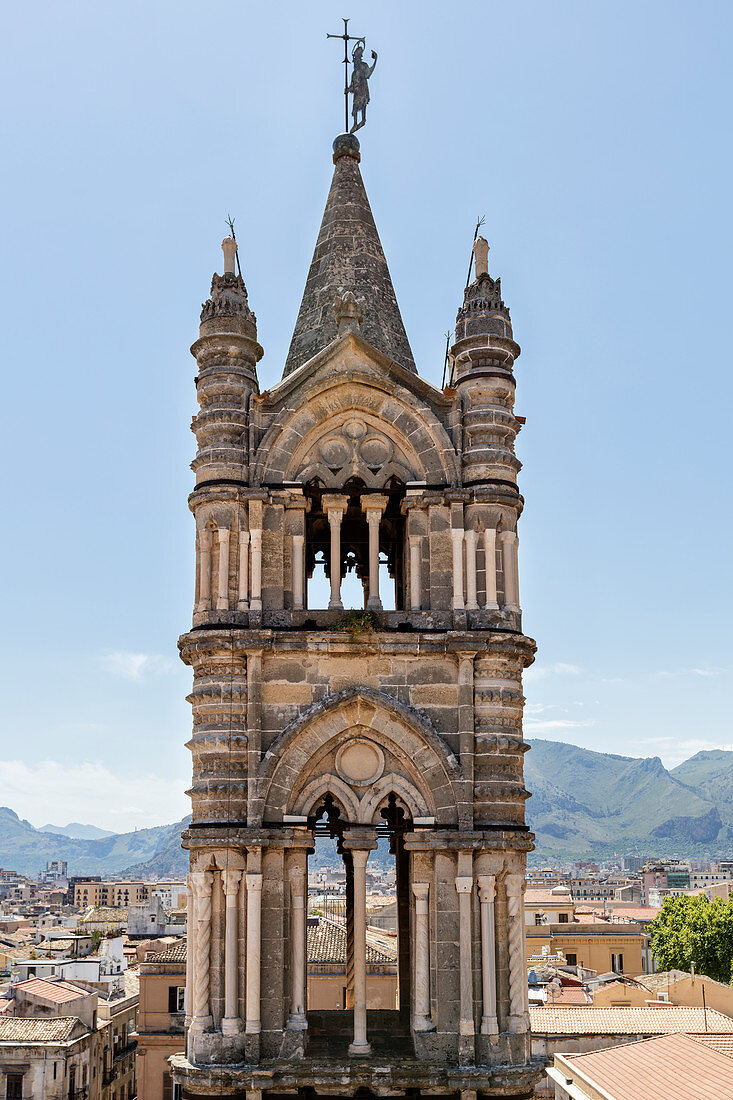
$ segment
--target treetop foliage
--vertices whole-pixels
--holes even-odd
[[[665,897],[661,912],[650,925],[652,954],[660,970],[678,969],[689,973],[693,962],[697,973],[727,984],[731,982],[733,962],[733,898],[726,902],[719,898],[710,901],[705,895],[695,896],[684,895],[676,898]]]

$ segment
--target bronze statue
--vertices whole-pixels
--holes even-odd
[[[370,101],[368,82],[375,68],[378,54],[371,50],[372,63],[371,68],[363,59],[365,44],[365,38],[348,35],[348,19],[343,19],[344,31],[342,35],[327,34],[326,38],[337,38],[344,42],[344,88],[345,130],[352,134],[365,125],[367,105]],[[353,97],[352,108],[353,125],[348,130],[348,97],[350,93]],[[349,84],[348,73],[349,58],[348,51],[348,42],[355,42],[351,55],[352,71],[351,81]],[[362,117],[357,121],[359,113]]]
[[[352,51],[352,74],[348,92],[352,94],[352,115],[353,123],[349,133],[353,133],[365,125],[366,117],[366,109],[370,99],[368,81],[376,66],[378,54],[372,50],[373,65],[369,66],[363,59],[364,46],[362,40],[358,40]],[[361,118],[357,121],[360,112]]]

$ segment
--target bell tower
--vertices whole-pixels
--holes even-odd
[[[224,241],[224,275],[215,275],[192,351],[197,363],[195,487],[189,500],[196,529],[196,579],[192,629],[180,638],[181,657],[193,670],[192,821],[182,840],[190,855],[185,1052],[170,1061],[183,1097],[365,1096],[530,1097],[542,1067],[531,1061],[523,901],[526,855],[533,847],[524,814],[522,676],[536,649],[521,627],[516,529],[522,508],[514,443],[522,422],[514,413],[516,345],[499,280],[489,275],[487,241],[474,242],[475,272],[458,311],[448,387],[439,391],[418,374],[361,174],[359,141],[344,133],[334,141],[332,182],[281,382],[260,393],[256,368],[262,353],[232,237]],[[374,947],[368,891],[370,869],[388,848],[395,872],[394,1003],[373,1005],[369,976]],[[309,915],[309,867],[320,836],[335,842],[345,881],[344,905],[328,923]],[[311,970],[325,929],[343,953],[343,999],[326,1009],[313,1001]]]

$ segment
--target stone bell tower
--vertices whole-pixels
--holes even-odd
[[[489,276],[487,242],[475,241],[475,273],[458,312],[448,388],[439,391],[418,375],[361,175],[359,143],[352,134],[335,140],[333,180],[281,382],[260,393],[256,369],[262,353],[232,239],[224,240],[224,275],[215,275],[192,351],[197,361],[196,484],[189,501],[196,527],[196,583],[192,629],[179,640],[182,659],[193,669],[192,822],[182,841],[190,853],[186,1052],[170,1060],[183,1097],[378,1096],[529,1097],[541,1070],[530,1058],[523,903],[526,854],[533,846],[524,818],[522,676],[536,646],[522,631],[517,564],[517,524],[522,508],[514,443],[522,421],[514,414],[516,343],[498,279]],[[345,1005],[322,1011],[308,1004],[308,863],[319,835],[335,839],[345,873]],[[397,991],[393,1008],[372,1009],[367,991],[367,873],[387,842],[395,864]],[[360,609],[344,607],[357,579]]]

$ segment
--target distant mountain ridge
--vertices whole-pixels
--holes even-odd
[[[733,751],[700,752],[669,772],[658,757],[635,758],[597,752],[560,742],[533,740],[525,761],[525,786],[533,794],[527,805],[527,820],[536,837],[537,857],[577,857],[591,853],[601,856],[636,851],[651,855],[677,854],[684,856],[726,854],[733,851]]]
[[[88,839],[80,839],[37,829],[8,807],[0,807],[0,866],[30,875],[39,874],[49,860],[67,860],[69,875],[96,874],[120,874],[133,864],[142,864],[154,858],[177,835],[180,846],[180,833],[187,819],[174,824]],[[181,852],[181,867],[185,869],[185,853]]]
[[[587,750],[567,743],[535,739],[525,759],[525,783],[532,796],[527,803],[527,822],[536,836],[533,862],[639,852],[646,855],[733,855],[733,751],[723,750],[702,751],[669,771],[658,757],[636,758]],[[7,807],[0,807],[0,866],[28,874],[37,874],[49,859],[67,860],[70,875],[86,874],[177,877],[188,871],[188,858],[180,843],[180,834],[191,819],[130,833],[99,835],[85,838],[69,835],[74,828],[105,834],[94,826],[71,823],[62,829],[51,825],[38,830]]]
[[[39,831],[61,835],[74,839],[97,839],[115,835],[112,831],[99,828],[93,825],[72,822],[62,827],[49,824],[40,827]]]

